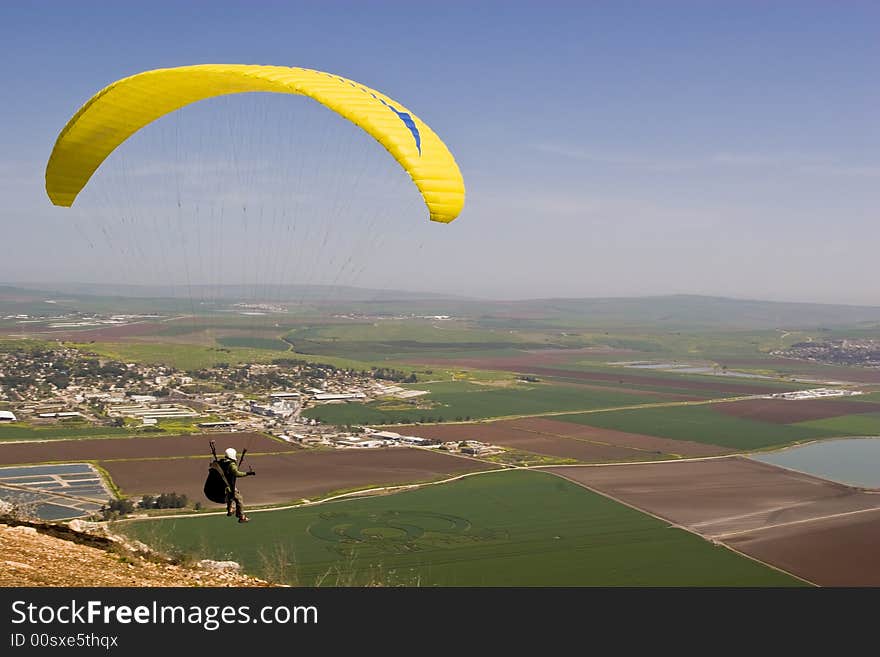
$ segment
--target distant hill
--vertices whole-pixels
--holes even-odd
[[[284,306],[295,312],[315,315],[358,313],[371,316],[445,315],[475,319],[487,325],[562,328],[569,326],[605,328],[646,327],[665,330],[733,329],[812,329],[880,325],[880,307],[750,300],[695,295],[607,298],[557,298],[504,301],[400,290],[382,290],[341,286],[260,286],[234,285],[212,286],[140,286],[109,284],[26,284],[0,286],[0,314],[65,311],[146,313],[151,312],[193,313],[214,312],[237,303],[266,303]]]
[[[17,283],[13,286],[0,286],[0,298],[5,292],[16,293],[105,297],[171,299],[220,299],[229,301],[260,300],[288,301],[333,299],[342,301],[411,300],[442,299],[463,299],[467,297],[426,292],[363,288],[346,286],[308,285],[145,285],[78,283]]]
[[[357,307],[364,312],[439,314],[476,318],[487,324],[541,328],[572,326],[606,328],[644,327],[667,330],[718,329],[816,329],[828,327],[867,325],[880,323],[880,307],[747,300],[693,295],[670,295],[651,297],[572,299],[568,298],[503,301],[460,299],[432,300],[415,300],[399,304],[376,301],[365,304],[347,304],[347,308]],[[332,304],[341,311],[343,304]]]
[[[780,328],[818,328],[832,326],[844,326],[880,322],[880,307],[749,300],[693,295],[671,295],[654,297],[587,299],[541,299],[513,302],[511,310],[520,308],[562,318],[585,319],[598,324],[617,325],[631,324],[674,327]]]

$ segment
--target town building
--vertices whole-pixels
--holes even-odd
[[[358,392],[356,393],[322,393],[314,395],[314,401],[345,401],[359,399],[366,399],[366,394]]]

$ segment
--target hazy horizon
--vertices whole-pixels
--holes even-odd
[[[876,281],[880,166],[875,111],[879,94],[869,62],[878,61],[880,6],[797,3],[704,5],[699,3],[556,5],[505,3],[422,5],[335,3],[301,6],[281,4],[259,13],[242,3],[214,3],[209,13],[163,1],[146,7],[87,2],[46,8],[8,3],[0,6],[0,34],[10,54],[0,64],[9,99],[0,109],[0,194],[4,253],[0,261],[0,281],[112,281],[121,285],[332,284],[503,300],[652,297],[682,294],[783,302],[880,306]],[[238,62],[301,66],[338,73],[377,88],[409,107],[446,141],[461,167],[468,194],[463,214],[449,226],[431,224],[415,188],[386,153],[358,129],[302,99],[230,98],[185,109],[136,134],[98,172],[72,210],[52,207],[43,189],[45,164],[59,130],[82,103],[108,83],[145,69],[205,62]]]
[[[642,294],[603,296],[582,296],[496,297],[438,292],[434,290],[399,288],[376,288],[354,285],[301,285],[285,283],[265,283],[256,289],[251,285],[243,283],[205,284],[188,284],[179,281],[160,285],[131,283],[119,284],[76,281],[10,281],[0,280],[0,288],[7,287],[26,290],[100,296],[125,296],[120,291],[128,287],[135,297],[165,297],[189,298],[188,288],[198,291],[238,288],[243,292],[242,299],[259,300],[261,292],[266,294],[266,301],[285,302],[278,297],[278,290],[286,288],[303,289],[335,288],[341,290],[348,289],[362,292],[395,294],[399,293],[412,296],[413,300],[430,299],[446,300],[500,302],[582,301],[653,300],[689,298],[743,302],[880,308],[880,303],[872,304],[845,303],[708,294],[678,293]],[[338,292],[326,298],[341,301],[346,299]],[[201,298],[195,292],[192,298]]]

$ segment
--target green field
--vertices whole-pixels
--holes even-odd
[[[435,421],[442,417],[444,422],[466,419],[477,419],[515,415],[531,415],[549,412],[587,410],[598,408],[610,408],[659,401],[657,397],[590,388],[547,384],[521,384],[499,387],[477,384],[465,381],[412,385],[414,389],[429,390],[431,394],[416,398],[413,405],[405,401],[339,404],[318,406],[302,413],[307,417],[316,418],[327,424],[381,424]],[[415,405],[431,402],[431,408],[423,409]]]
[[[642,382],[635,383],[623,377],[632,376],[644,376],[647,371],[628,368],[604,368],[595,366],[585,367],[580,365],[576,371],[572,366],[566,366],[564,370],[560,368],[551,375],[541,374],[539,378],[546,383],[566,383],[570,385],[593,386],[662,394],[668,400],[670,395],[678,395],[683,400],[716,399],[736,397],[754,393],[755,386],[768,393],[797,390],[810,387],[802,384],[769,382],[747,379],[708,375],[679,375],[662,372],[650,371],[647,375],[658,380],[649,384]],[[590,373],[603,374],[610,373],[624,376],[618,379],[591,377]],[[700,383],[700,388],[686,387],[686,381],[695,381]],[[744,390],[736,384],[750,384],[749,390]],[[571,371],[570,375],[562,374]]]
[[[194,555],[238,560],[248,571],[296,585],[549,586],[796,586],[799,581],[684,531],[549,474],[534,472],[506,472],[475,476],[451,483],[395,495],[321,505],[316,507],[251,514],[252,522],[243,529],[224,516],[137,522],[120,526],[124,531],[140,539]]]
[[[399,345],[405,348],[414,344],[434,344],[466,347],[472,344],[520,344],[541,342],[551,334],[544,331],[515,331],[502,328],[484,328],[471,320],[432,320],[413,318],[404,320],[388,319],[379,322],[349,321],[344,323],[337,321],[332,323],[322,322],[294,328],[287,333],[287,339],[293,341],[330,342]],[[554,331],[555,336],[559,335],[559,331]]]
[[[76,348],[85,353],[92,353],[124,362],[135,362],[145,364],[163,364],[187,371],[210,367],[223,363],[231,364],[268,363],[280,358],[285,358],[332,365],[340,369],[369,370],[373,366],[388,367],[407,372],[425,370],[420,367],[414,367],[401,363],[390,363],[380,360],[369,362],[325,355],[309,355],[285,351],[290,346],[282,342],[270,339],[249,337],[237,338],[229,336],[217,341],[241,340],[242,347],[209,346],[195,344],[168,342],[164,343],[142,342],[111,343],[107,342],[81,343],[66,343],[66,346]]]
[[[279,339],[261,337],[241,336],[225,336],[217,339],[218,344],[224,347],[234,348],[257,349],[277,351],[287,351],[291,349],[291,345]]]
[[[564,379],[582,383],[591,383],[591,373],[604,378],[596,378],[595,383],[603,385],[613,385],[615,381],[607,378],[608,374],[619,378],[617,383],[623,383],[627,377],[654,378],[656,382],[634,384],[640,389],[654,389],[665,392],[686,394],[692,396],[734,396],[753,388],[765,389],[769,392],[797,390],[816,386],[782,379],[749,377],[735,377],[730,375],[689,373],[629,367],[598,362],[588,359],[577,359],[552,368],[557,371],[549,378]],[[646,361],[685,364],[695,364],[695,357],[679,359],[663,358],[648,354],[636,354],[632,358],[620,359],[611,359],[606,356],[605,360],[616,362],[645,359]],[[699,383],[703,390],[687,386],[688,382]],[[721,364],[716,363],[720,373]]]
[[[497,358],[521,356],[524,350],[606,347],[631,350],[625,359],[687,360],[703,360],[723,365],[725,360],[748,358],[767,362],[758,368],[765,374],[773,374],[776,363],[766,358],[767,352],[806,338],[806,334],[792,333],[782,340],[778,331],[736,331],[710,330],[665,331],[660,328],[616,326],[611,330],[596,331],[594,326],[575,321],[535,322],[483,318],[479,320],[440,321],[410,320],[325,325],[321,323],[291,330],[286,337],[301,354],[334,355],[363,361],[400,360],[426,363],[459,358]],[[573,352],[570,361],[563,367],[602,366],[606,360],[621,360],[619,356],[611,357],[601,349],[593,353]]]
[[[490,317],[483,311],[466,313],[474,319],[461,318],[441,321],[421,319],[387,320],[380,322],[319,323],[293,328],[286,337],[298,345],[298,350],[310,353],[342,353],[361,360],[372,360],[377,357],[403,358],[408,356],[455,357],[476,356],[481,351],[486,355],[505,355],[503,351],[512,349],[573,348],[603,346],[640,352],[635,358],[664,358],[722,360],[730,358],[765,358],[767,353],[811,337],[811,332],[790,331],[786,333],[766,328],[730,328],[740,324],[741,317],[729,316],[725,326],[719,326],[717,317],[710,318],[703,309],[694,308],[689,317],[687,311],[675,316],[675,329],[671,330],[668,320],[676,311],[662,312],[661,307],[675,308],[674,301],[668,299],[656,304],[656,317],[644,317],[637,321],[619,314],[616,320],[604,321],[591,312],[570,314],[552,304],[541,307],[544,318],[529,320],[512,317]],[[601,361],[608,356],[600,351],[595,356],[579,354],[578,358]]]
[[[524,335],[506,330],[483,329],[468,321],[448,320],[433,321],[429,320],[415,319],[411,320],[388,320],[374,323],[358,322],[326,324],[292,329],[286,337],[293,341],[301,340],[343,342],[383,343],[399,343],[405,345],[416,343],[426,343],[458,345],[476,343],[518,343],[529,342],[531,334]]]
[[[50,427],[34,427],[21,423],[13,424],[0,424],[0,441],[41,440],[87,438],[93,437],[110,436],[120,437],[133,434],[131,429],[78,424],[74,426],[66,426],[62,424]]]
[[[172,343],[106,343],[68,344],[85,352],[93,353],[123,362],[135,362],[147,364],[163,364],[187,371],[210,367],[220,363],[235,364],[253,362],[267,362],[279,356],[278,352],[264,349],[256,349],[215,347]]]
[[[523,349],[564,348],[576,348],[594,345],[592,341],[576,332],[567,333],[556,329],[510,328],[501,324],[496,328],[482,326],[478,320],[429,320],[412,318],[405,320],[386,320],[379,322],[318,323],[314,325],[298,327],[289,332],[285,339],[294,344],[296,351],[307,354],[326,355],[330,354],[368,362],[413,359],[427,362],[449,358],[469,358],[512,355],[521,355]]]
[[[848,400],[872,403],[880,402],[880,391],[869,392],[869,393],[851,397],[848,398]]]
[[[880,413],[871,413],[842,416],[798,423],[796,426],[826,431],[836,436],[880,436]]]
[[[751,450],[805,440],[840,435],[835,431],[815,426],[774,424],[734,417],[717,412],[707,405],[695,405],[624,410],[609,412],[554,416],[553,419],[616,430],[725,446],[740,450]]]
[[[200,417],[190,418],[159,418],[156,426],[164,433],[171,435],[199,433],[205,431],[197,426],[199,423],[223,421],[223,417],[216,415],[205,415]]]

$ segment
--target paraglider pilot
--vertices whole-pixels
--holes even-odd
[[[244,523],[249,522],[249,518],[245,515],[243,501],[240,491],[236,488],[236,479],[240,477],[254,476],[255,472],[251,469],[247,472],[242,472],[238,467],[236,450],[232,448],[225,449],[225,456],[217,460],[225,475],[227,484],[226,489],[226,498],[227,516],[233,516],[233,503],[235,508],[234,512],[237,518],[239,523]]]

